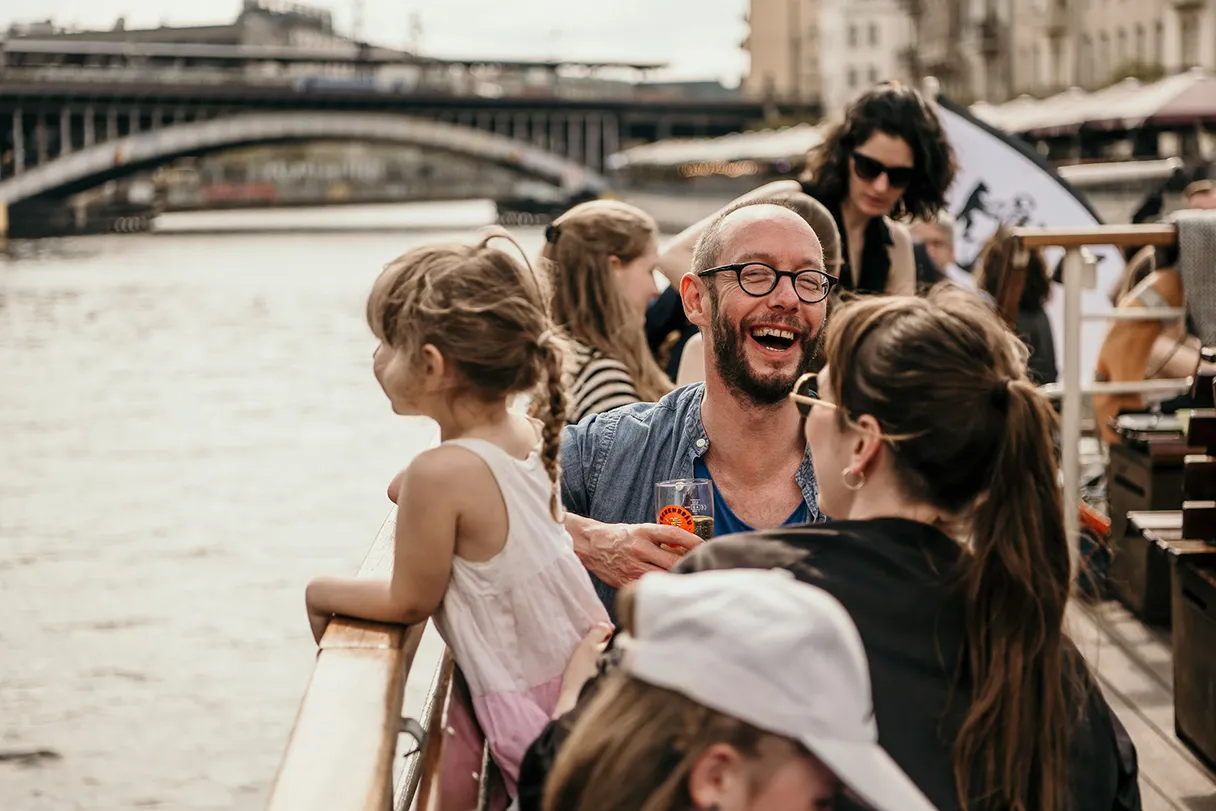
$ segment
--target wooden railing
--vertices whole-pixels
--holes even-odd
[[[409,808],[421,783],[424,795],[435,796],[437,784],[423,776],[438,778],[436,766],[445,735],[424,735],[418,751],[407,758],[399,781],[394,785],[394,766],[402,723],[405,682],[425,630],[425,624],[405,627],[334,618],[321,640],[315,666],[266,804],[267,811],[388,811]],[[419,721],[423,731],[444,729],[452,671],[451,659],[446,653],[432,677],[427,701]],[[389,577],[392,565],[396,514],[389,514],[359,570],[359,577]]]

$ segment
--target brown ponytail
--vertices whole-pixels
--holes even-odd
[[[867,298],[841,303],[829,325],[826,354],[839,420],[847,422],[851,415],[872,414],[897,452],[890,456],[901,487],[911,499],[932,505],[947,515],[971,522],[970,553],[963,555],[957,577],[966,633],[955,684],[969,694],[969,704],[954,743],[954,775],[961,808],[967,811],[975,799],[985,797],[984,806],[1019,811],[1065,811],[1069,805],[1069,740],[1084,702],[1083,665],[1062,630],[1071,580],[1069,546],[1066,538],[1052,435],[1056,415],[1026,378],[1025,348],[976,295],[941,285],[923,298],[901,297]]]
[[[1004,806],[1015,811],[1038,809],[1061,811],[1069,806],[1068,764],[1070,731],[1077,716],[1069,676],[1075,673],[1062,628],[1070,581],[1070,557],[1060,498],[1052,434],[1056,414],[1026,379],[1005,382],[1005,435],[997,451],[986,496],[975,509],[972,550],[961,578],[966,607],[965,624],[968,640],[965,666],[973,684],[972,701],[954,746],[956,787],[965,809],[973,774],[980,777],[986,789],[1003,786]]]
[[[551,512],[556,522],[563,520],[559,495],[559,454],[562,430],[565,425],[566,407],[566,395],[562,377],[563,361],[564,357],[560,342],[552,334],[542,336],[539,346],[548,396],[546,408],[537,403],[536,416],[542,421],[542,460],[553,484],[553,492],[551,496]]]

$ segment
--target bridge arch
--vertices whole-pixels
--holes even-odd
[[[80,191],[110,180],[160,165],[182,156],[203,154],[251,144],[312,140],[391,141],[479,158],[545,181],[569,193],[606,190],[609,184],[601,174],[572,160],[533,145],[467,127],[391,113],[337,112],[253,112],[173,125],[95,144],[24,171],[0,183],[0,202],[10,205],[42,194]]]

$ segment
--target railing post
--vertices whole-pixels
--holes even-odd
[[[48,162],[49,158],[49,138],[46,123],[46,114],[44,110],[38,110],[37,117],[35,123],[35,144],[37,165],[42,165]]]
[[[14,111],[12,120],[14,151],[14,175],[19,175],[24,171],[26,159],[25,152],[23,116],[21,108],[18,108]]]
[[[606,114],[602,120],[603,134],[602,138],[603,148],[603,154],[606,166],[608,158],[618,152],[620,148],[619,141],[619,122],[617,116],[613,114]]]
[[[1061,435],[1063,478],[1063,508],[1071,558],[1075,573],[1079,552],[1079,517],[1076,502],[1080,494],[1080,468],[1079,447],[1082,399],[1081,358],[1082,291],[1085,281],[1085,261],[1080,248],[1068,248],[1065,253],[1062,268],[1064,295],[1063,393]]]
[[[582,138],[584,123],[582,115],[570,115],[567,119],[567,127],[566,156],[577,162],[583,162],[583,149]]]
[[[96,138],[95,127],[95,111],[92,105],[86,105],[83,115],[83,145],[86,147],[92,146],[95,142]]]
[[[600,139],[602,122],[601,115],[592,113],[587,115],[585,129],[585,138],[584,163],[597,171],[601,169],[603,165]]]
[[[58,156],[66,155],[72,152],[73,148],[71,130],[71,110],[66,106],[60,109],[59,124],[59,136],[60,140]]]

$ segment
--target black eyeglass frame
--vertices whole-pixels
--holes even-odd
[[[784,276],[790,278],[792,287],[799,301],[805,304],[816,304],[827,299],[834,287],[839,284],[839,278],[823,270],[810,268],[796,271],[781,271],[764,262],[751,261],[739,263],[733,263],[706,269],[698,272],[697,276],[703,277],[722,272],[734,271],[740,289],[749,296],[760,298],[772,294]],[[763,266],[774,273],[773,283],[766,291],[758,293],[750,290],[743,284],[742,273],[743,269],[752,265]],[[797,285],[798,277],[808,274],[814,274],[827,280],[826,288],[822,297],[812,300],[804,298]]]

